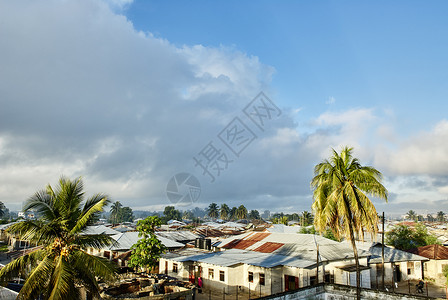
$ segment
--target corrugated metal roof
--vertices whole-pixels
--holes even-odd
[[[239,264],[246,264],[268,268],[282,265],[287,266],[301,268],[306,268],[315,265],[315,261],[306,260],[295,257],[288,257],[280,255],[233,249],[225,251],[213,252],[196,255],[176,257],[168,258],[180,262],[195,261],[210,264],[226,267],[233,266]]]
[[[102,225],[96,225],[92,226],[88,226],[84,229],[83,234],[88,235],[100,235],[98,234],[114,235],[120,233],[120,232],[106,226]]]
[[[246,237],[245,240],[249,241],[253,241],[257,242],[262,240],[270,235],[270,233],[255,233]]]
[[[157,231],[156,233],[158,236],[162,236],[169,239],[176,241],[192,241],[200,237],[199,235],[187,230],[181,230],[179,231]]]
[[[393,262],[416,261],[424,261],[428,260],[428,258],[407,252],[397,249],[386,246],[384,246],[384,260],[386,263]],[[382,263],[382,248],[380,243],[371,243],[365,244],[361,243],[357,243],[358,249],[368,250],[372,254],[369,258],[369,263]]]
[[[428,246],[424,246],[408,250],[408,252],[422,256],[423,256],[430,259],[441,260],[447,260],[448,258],[448,248],[441,245],[426,245]]]
[[[289,226],[282,224],[273,224],[272,227],[268,228],[266,228],[267,231],[273,233],[297,233],[300,231],[301,227],[295,226]]]
[[[131,249],[132,245],[136,244],[141,237],[138,236],[138,232],[127,232],[123,233],[120,233],[112,236],[112,238],[117,242],[108,249],[110,250],[120,250],[122,251]],[[180,243],[177,242],[158,235],[159,234],[156,234],[157,238],[161,241],[164,246],[168,248],[179,248],[184,246],[184,244]]]
[[[260,246],[252,250],[254,251],[266,253],[270,253],[278,249],[284,245],[283,243],[268,242],[264,243]]]
[[[227,244],[223,246],[222,247],[222,248],[231,249],[245,249],[252,245],[256,243],[256,241],[246,240],[240,240],[236,239]]]

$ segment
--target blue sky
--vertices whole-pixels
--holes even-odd
[[[448,210],[448,125],[447,112],[448,44],[446,9],[448,5],[443,1],[319,1],[145,1],[141,0],[25,1],[0,1],[0,38],[2,42],[0,49],[0,198],[10,209],[18,210],[29,196],[49,183],[55,184],[61,174],[71,178],[83,176],[88,193],[103,192],[133,209],[159,210],[172,203],[166,196],[167,184],[174,175],[185,172],[196,177],[201,185],[201,196],[192,203],[178,203],[178,208],[206,207],[211,202],[236,206],[243,204],[250,209],[292,212],[310,210],[312,199],[309,183],[313,174],[313,166],[329,155],[332,148],[350,145],[363,164],[372,165],[381,171],[390,194],[388,205],[374,199],[378,211],[399,215],[413,209],[422,214]],[[254,138],[239,156],[226,152],[231,163],[211,182],[193,160],[212,141],[224,154],[226,149],[219,135],[235,118],[249,126]],[[243,110],[262,90],[282,112],[259,130],[244,114]],[[184,184],[181,191],[189,192]]]
[[[439,1],[429,3],[421,1],[322,1],[318,3],[302,1],[198,1],[194,2],[176,1],[135,1],[124,12],[138,30],[149,32],[178,46],[199,44],[216,47],[231,47],[248,55],[257,56],[261,62],[274,67],[276,71],[271,86],[275,95],[283,104],[304,109],[304,115],[317,115],[327,108],[325,104],[330,97],[338,100],[332,109],[341,110],[353,107],[371,106],[394,109],[404,126],[400,131],[421,129],[421,123],[415,121],[415,116],[426,123],[426,127],[433,125],[435,120],[445,117],[447,89],[444,85],[448,67],[447,54],[448,50],[446,31],[448,21],[445,15],[446,3]]]

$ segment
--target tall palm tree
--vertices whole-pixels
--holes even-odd
[[[215,203],[211,203],[208,208],[207,211],[208,216],[211,218],[217,218],[219,213],[219,209],[217,204]]]
[[[417,217],[417,215],[415,211],[411,210],[409,210],[406,216],[409,219],[415,221]]]
[[[6,208],[3,202],[0,201],[0,217],[3,217],[5,214]]]
[[[437,214],[437,221],[442,222],[446,221],[445,220],[445,213],[443,211],[439,211]]]
[[[117,201],[113,203],[110,210],[111,216],[111,218],[110,218],[115,225],[118,221],[118,219],[122,205],[119,201]]]
[[[84,249],[91,247],[99,249],[112,244],[113,240],[105,235],[83,235],[82,231],[100,214],[108,203],[107,197],[99,193],[84,201],[83,183],[80,178],[72,181],[61,176],[58,187],[54,188],[48,184],[46,189],[37,192],[28,199],[24,207],[25,211],[33,209],[37,212],[39,220],[27,220],[12,225],[8,231],[41,247],[12,261],[0,270],[0,282],[5,283],[18,275],[25,276],[26,280],[19,294],[17,299],[36,299],[40,296],[44,299],[80,299],[80,289],[84,288],[94,297],[99,297],[99,287],[96,278],[113,279],[115,275],[115,268],[112,263],[105,259],[88,254]]]
[[[238,208],[236,207],[232,207],[232,209],[230,211],[230,216],[229,218],[233,220],[235,220],[237,218],[237,214]]]
[[[236,213],[236,217],[239,219],[246,219],[247,217],[247,210],[244,205],[240,205],[237,210]]]
[[[369,166],[362,166],[357,158],[352,157],[352,152],[353,148],[344,147],[339,155],[333,148],[333,155],[329,158],[316,165],[314,169],[314,176],[310,184],[314,190],[313,196],[314,200],[312,207],[315,215],[314,223],[317,230],[324,233],[329,227],[337,238],[343,236],[350,241],[353,249],[356,268],[357,298],[360,299],[360,271],[358,254],[355,240],[356,234],[363,239],[364,231],[375,233],[377,232],[378,216],[375,208],[373,204],[367,196],[369,195],[381,198],[387,201],[387,190],[381,183],[382,176],[380,172],[374,168]]]
[[[303,211],[300,218],[301,218],[301,222],[302,226],[307,226],[311,224],[312,224],[313,220],[313,216],[310,212],[306,211]]]
[[[226,204],[222,204],[220,208],[220,218],[223,220],[227,220],[229,217],[230,213],[230,209],[228,205]]]

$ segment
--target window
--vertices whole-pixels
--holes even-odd
[[[264,287],[265,283],[265,275],[264,273],[260,273],[259,276],[259,285],[263,285]]]
[[[414,272],[414,262],[407,262],[407,273],[408,275],[412,275]]]
[[[424,271],[428,271],[428,267],[427,263],[422,262],[423,264]]]
[[[214,269],[211,269],[210,267],[208,274],[208,278],[210,279],[214,279]]]
[[[248,281],[251,283],[253,283],[253,272],[248,272]]]
[[[224,271],[219,271],[220,281],[225,281],[225,275]]]
[[[175,273],[179,272],[178,271],[178,267],[177,263],[173,263],[173,267],[172,271]]]
[[[103,257],[104,255],[104,257],[109,259],[110,257],[110,252],[108,251],[104,251]]]

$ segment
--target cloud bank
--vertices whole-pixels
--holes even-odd
[[[83,176],[88,193],[103,192],[131,207],[154,210],[170,204],[165,194],[167,181],[178,172],[193,173],[201,182],[202,194],[197,206],[206,206],[212,201],[234,205],[245,204],[249,209],[292,210],[297,211],[310,210],[312,199],[309,185],[314,165],[330,154],[330,147],[355,146],[355,155],[367,164],[372,164],[383,172],[394,196],[391,205],[406,201],[416,203],[426,197],[435,201],[445,201],[442,196],[448,192],[447,149],[448,121],[440,121],[433,129],[402,140],[398,139],[389,123],[390,115],[372,108],[355,108],[343,111],[325,111],[319,116],[310,119],[300,108],[301,102],[292,108],[283,107],[269,84],[275,73],[274,67],[263,64],[257,57],[226,46],[217,48],[200,45],[175,46],[168,41],[137,30],[119,11],[133,1],[49,1],[0,1],[0,38],[2,42],[0,49],[0,198],[10,209],[20,209],[23,202],[38,189],[49,183],[55,184],[61,174],[71,177]],[[282,110],[282,115],[269,123],[264,131],[255,128],[256,139],[213,183],[195,166],[193,158],[236,117],[244,116],[242,110],[260,91],[264,91]],[[435,191],[416,195],[411,181],[417,179]],[[331,98],[332,109],[337,103]],[[304,123],[308,130],[301,130]]]

